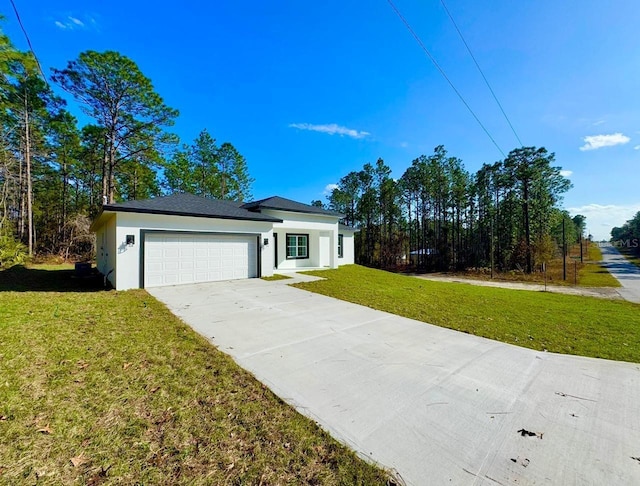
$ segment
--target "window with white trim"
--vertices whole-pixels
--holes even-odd
[[[342,234],[338,234],[338,258],[343,258],[343,253],[344,249],[343,242],[343,236]]]
[[[286,234],[286,259],[305,259],[309,258],[309,234]]]

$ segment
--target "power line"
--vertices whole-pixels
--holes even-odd
[[[445,79],[456,94],[480,126],[485,133],[496,147],[501,154],[506,158],[504,151],[500,147],[484,125],[449,78],[419,37],[395,5],[392,0],[387,0],[389,4],[404,24],[419,45],[440,73]]]
[[[26,30],[23,24],[16,6],[14,0],[10,0],[17,19],[19,24],[26,39],[29,49],[33,56],[36,62],[36,64],[45,83],[49,86],[48,81],[42,69],[41,65],[37,56],[32,46],[30,39]]]
[[[502,106],[484,73],[464,37],[453,17],[446,5],[444,0],[440,0],[441,3],[444,9],[459,35],[487,86],[508,124],[521,146],[523,145],[515,129]]]

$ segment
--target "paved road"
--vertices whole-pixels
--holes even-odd
[[[625,299],[632,302],[640,303],[640,268],[630,263],[614,246],[606,246],[601,248],[604,265],[609,271],[621,284],[623,288],[617,289],[619,294]]]
[[[537,352],[441,328],[289,287],[281,282],[249,280],[149,289],[152,294],[289,403],[364,456],[398,472],[407,484],[504,485],[562,484],[567,485],[640,484],[640,410],[640,365]]]

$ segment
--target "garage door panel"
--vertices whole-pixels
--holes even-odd
[[[181,271],[188,270],[192,270],[196,269],[196,264],[197,263],[192,260],[181,259],[179,262],[179,266]]]
[[[234,274],[233,269],[224,269],[222,272],[222,279],[225,280],[229,280],[234,278]]]
[[[163,257],[166,258],[176,258],[180,257],[178,248],[162,248],[161,251]]]
[[[169,271],[174,272],[178,271],[179,269],[179,261],[177,260],[165,260],[164,265],[163,262],[159,262],[159,271],[160,273]]]
[[[144,285],[146,287],[257,277],[257,248],[255,236],[241,235],[199,234],[173,235],[148,233],[145,238],[145,260],[144,264],[145,280]]]
[[[163,251],[161,248],[155,247],[151,247],[147,249],[147,256],[151,258],[161,258],[163,255]]]

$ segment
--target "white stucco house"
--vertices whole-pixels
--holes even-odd
[[[104,205],[90,228],[96,234],[97,268],[117,290],[271,276],[274,272],[308,268],[336,268],[340,265],[354,263],[354,228],[339,224],[342,214],[279,197],[273,197],[248,203],[208,199],[189,194],[175,194],[151,199]]]

